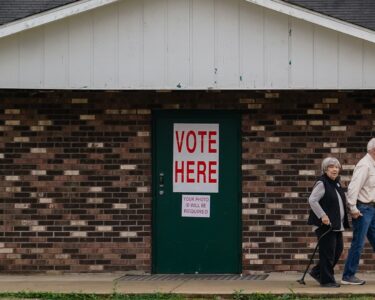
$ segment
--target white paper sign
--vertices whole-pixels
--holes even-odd
[[[173,192],[193,192],[218,193],[219,173],[219,124],[175,123],[173,131]]]
[[[210,216],[210,196],[208,195],[182,195],[182,217],[200,217],[209,218]]]

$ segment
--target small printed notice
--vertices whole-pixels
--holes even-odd
[[[209,218],[210,216],[210,195],[182,195],[182,217],[194,217]]]

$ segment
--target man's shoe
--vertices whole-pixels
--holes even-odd
[[[339,288],[340,286],[341,285],[335,282],[330,282],[328,283],[320,284],[321,287],[332,288]]]
[[[350,276],[352,277],[348,277],[342,278],[341,283],[341,284],[346,285],[362,285],[366,283],[366,281],[360,279],[355,276]]]
[[[319,283],[320,283],[320,276],[316,274],[311,271],[310,270],[309,275]]]

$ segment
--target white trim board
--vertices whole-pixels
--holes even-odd
[[[346,34],[371,42],[375,43],[375,31],[368,29],[331,17],[278,0],[245,0],[248,2],[303,20]],[[112,3],[118,2],[120,0],[84,0],[73,3],[50,10],[0,26],[0,38],[7,36],[29,29],[71,16],[100,7]]]
[[[106,5],[120,1],[118,0],[83,0],[77,2],[62,6],[43,12],[9,23],[0,26],[0,38],[8,36],[19,32],[39,26],[68,17],[84,12]]]
[[[362,39],[371,42],[375,43],[375,31],[347,22],[338,19],[313,11],[288,3],[278,0],[246,0],[247,2],[255,4],[299,19],[304,20],[323,27],[327,28]]]

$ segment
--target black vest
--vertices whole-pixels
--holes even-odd
[[[341,197],[344,210],[344,218],[343,222],[344,228],[349,228],[348,216],[346,210],[347,204],[345,195],[338,178],[335,180],[331,179],[325,174],[320,177],[317,181],[322,181],[324,185],[325,191],[324,195],[319,202],[320,205],[324,211],[328,216],[330,220],[333,230],[340,230],[341,226],[341,220],[340,211],[339,198],[336,192],[337,191]],[[311,225],[321,226],[322,224],[321,220],[316,216],[312,210],[310,210],[310,214],[308,220],[308,224]]]

